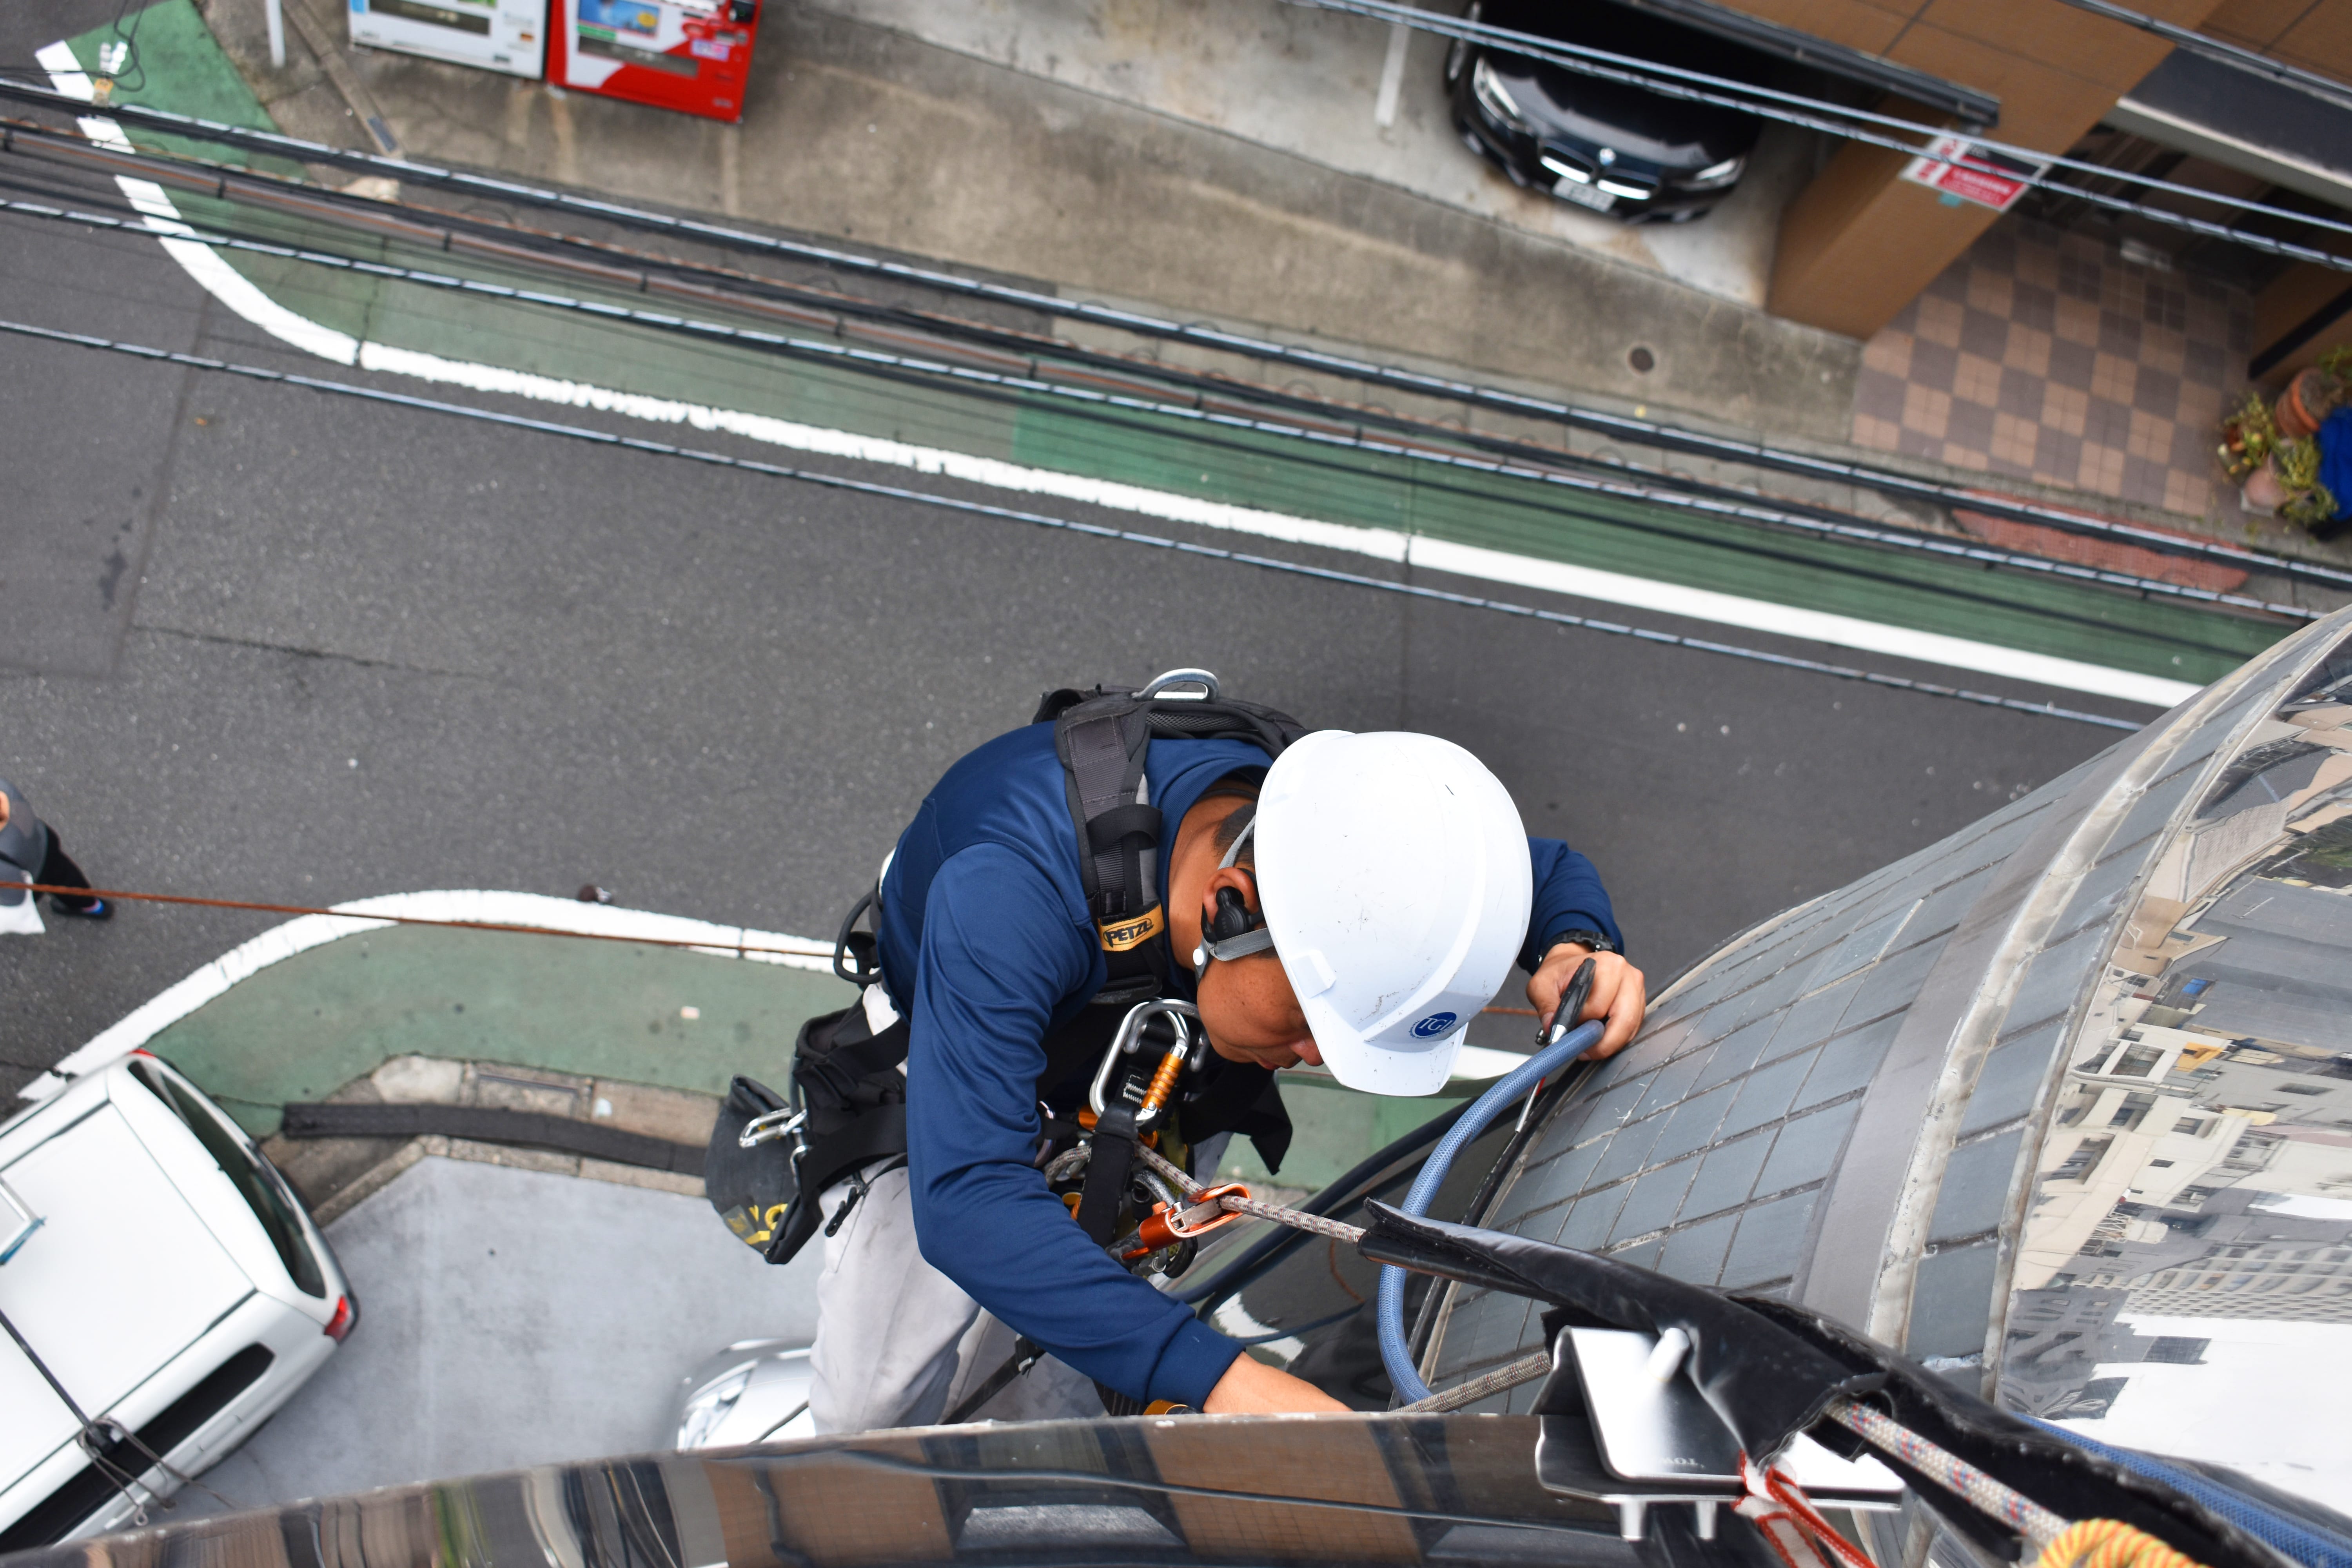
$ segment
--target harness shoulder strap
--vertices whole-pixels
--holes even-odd
[[[1145,763],[1152,738],[1237,739],[1256,745],[1273,758],[1307,731],[1296,719],[1261,705],[1222,697],[1154,700],[1131,689],[1097,686],[1090,694],[1066,688],[1045,695],[1034,721],[1052,722],[1077,844],[1083,887],[1109,973],[1099,1001],[1129,1004],[1158,994],[1169,967],[1164,892],[1156,885],[1165,824],[1161,812],[1145,798]]]

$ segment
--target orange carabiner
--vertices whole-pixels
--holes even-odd
[[[1183,1241],[1195,1239],[1244,1216],[1223,1208],[1220,1200],[1228,1195],[1246,1198],[1251,1194],[1244,1184],[1228,1184],[1202,1189],[1193,1195],[1193,1201],[1181,1210],[1172,1210],[1164,1202],[1155,1204],[1153,1213],[1143,1220],[1137,1232],[1139,1245],[1123,1255],[1129,1261]]]

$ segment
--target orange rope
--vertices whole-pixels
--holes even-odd
[[[2158,1539],[2120,1521],[2101,1519],[2076,1521],[2051,1540],[2035,1561],[2032,1568],[2202,1568],[2201,1564]]]

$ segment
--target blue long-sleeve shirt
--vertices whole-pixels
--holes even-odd
[[[1046,1068],[1043,1040],[1099,991],[1108,973],[1087,909],[1076,839],[1050,723],[1010,732],[976,749],[948,770],[900,839],[883,886],[878,952],[887,986],[909,1025],[908,1115],[913,1209],[922,1255],[992,1314],[1079,1372],[1133,1396],[1201,1405],[1241,1349],[1125,1269],[1075,1226],[1032,1162],[1041,1132],[1035,1082]],[[1255,747],[1234,741],[1153,740],[1145,759],[1150,801],[1165,814],[1159,884],[1163,893],[1178,824],[1208,787],[1225,776],[1260,777],[1269,759]],[[1559,841],[1530,838],[1536,898],[1522,963],[1532,969],[1554,933],[1594,928],[1619,940],[1608,897],[1591,862]],[[1191,997],[1191,973],[1171,973],[1171,991]]]

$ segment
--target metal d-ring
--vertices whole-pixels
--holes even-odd
[[[762,1142],[794,1135],[806,1120],[807,1112],[788,1108],[761,1115],[747,1122],[738,1134],[739,1148],[751,1149]]]
[[[1141,689],[1138,696],[1145,700],[1196,701],[1216,700],[1220,691],[1220,681],[1213,672],[1195,668],[1183,668],[1168,671],[1157,677]],[[1201,695],[1170,692],[1163,695],[1164,689],[1176,685],[1199,685],[1205,689]]]

